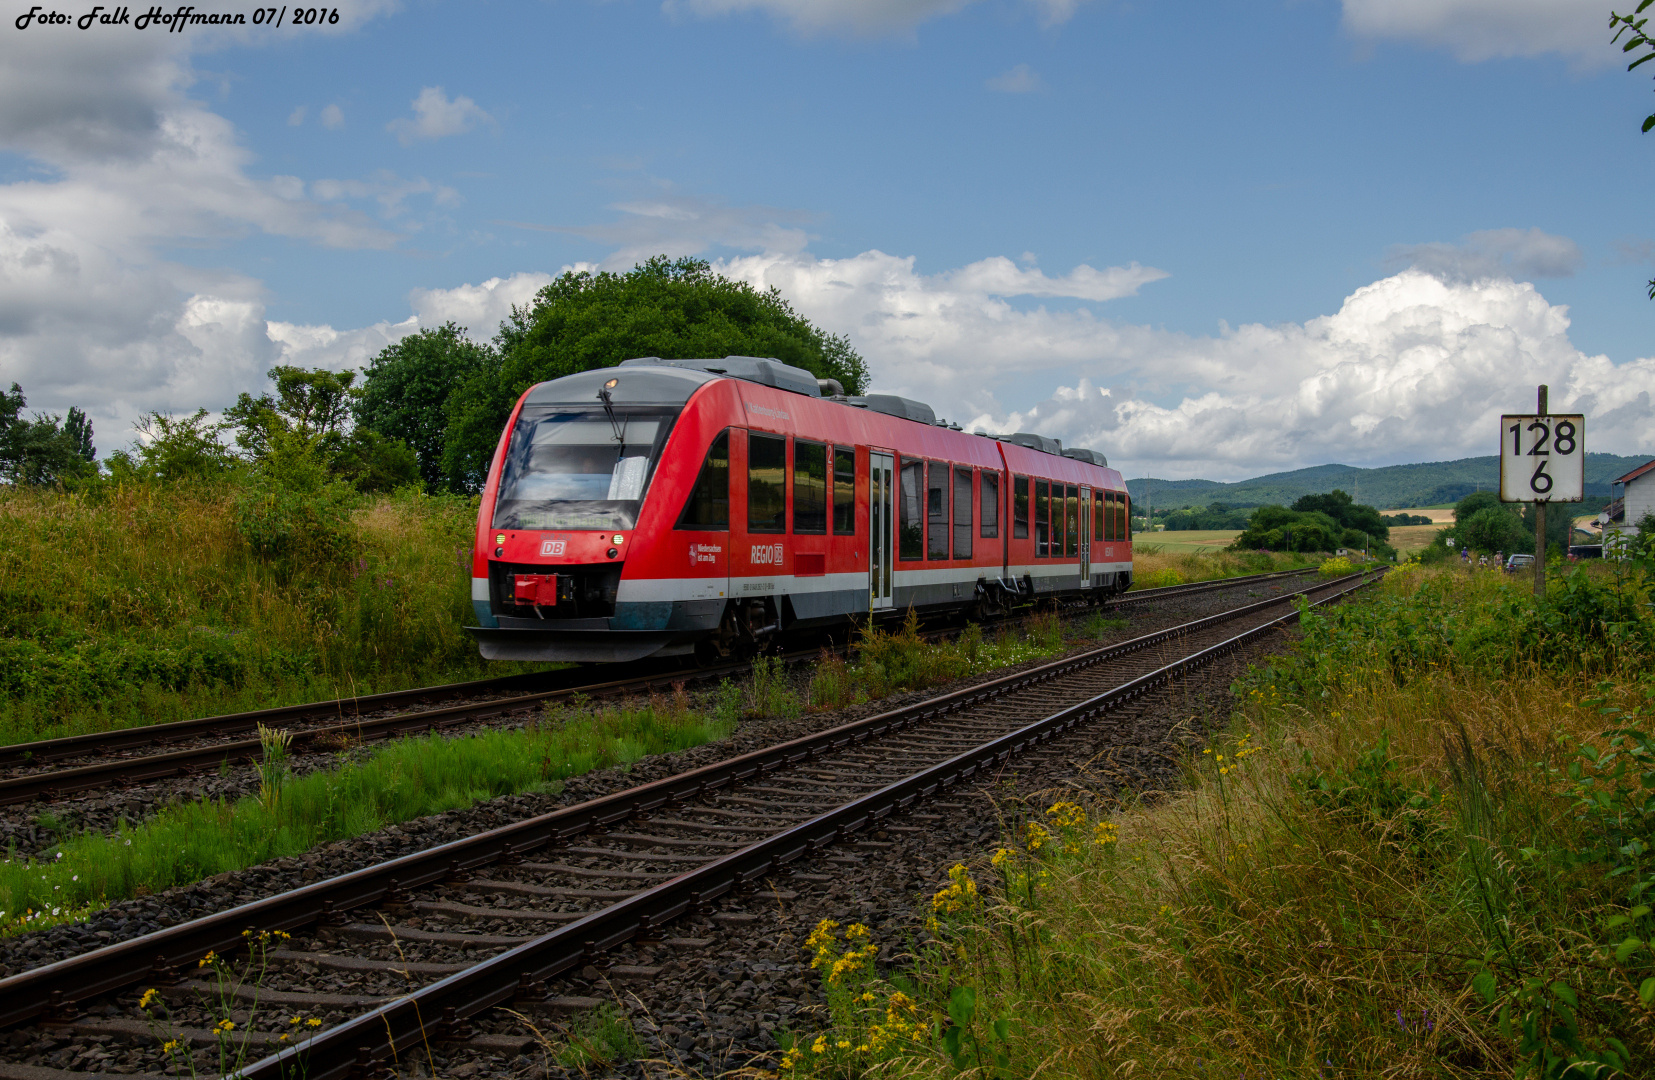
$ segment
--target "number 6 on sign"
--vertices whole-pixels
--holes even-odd
[[[1500,500],[1508,502],[1557,502],[1582,500],[1584,484],[1584,416],[1578,415],[1506,415],[1501,417]]]

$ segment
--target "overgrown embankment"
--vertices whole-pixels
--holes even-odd
[[[477,677],[517,669],[484,666],[462,626],[469,618],[469,551],[476,510],[474,499],[416,494],[360,495],[337,483],[305,491],[250,479],[212,484],[96,484],[74,494],[52,489],[0,488],[0,743]]]
[[[823,926],[811,944],[832,1006],[832,1027],[797,1034],[784,1075],[1317,1077],[1539,1075],[1551,1078],[1649,1074],[1655,1047],[1655,924],[1648,890],[1655,880],[1655,680],[1647,674],[1655,643],[1649,599],[1655,566],[1638,563],[1557,577],[1543,605],[1501,575],[1403,571],[1372,598],[1308,616],[1299,647],[1240,686],[1233,722],[1188,763],[1189,789],[1142,806],[1089,805],[1072,795],[1008,809],[1008,831],[997,854],[958,869],[932,902],[931,938],[900,974],[876,972],[865,929]]]

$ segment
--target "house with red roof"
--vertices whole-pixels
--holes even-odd
[[[1622,491],[1597,518],[1595,524],[1608,536],[1610,530],[1636,530],[1638,524],[1646,515],[1655,514],[1655,460],[1652,460],[1611,481],[1611,494],[1618,485]]]

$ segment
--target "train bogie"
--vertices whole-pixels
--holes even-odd
[[[994,610],[1058,595],[1101,596],[1131,581],[1129,505],[1122,477],[1091,450],[1058,454],[1036,436],[997,439],[938,425],[924,404],[891,397],[844,398],[836,385],[772,360],[728,356],[722,360],[666,361],[647,358],[539,384],[523,394],[502,437],[482,496],[473,566],[474,633],[485,656],[494,659],[604,661],[750,648],[787,632],[921,610]]]

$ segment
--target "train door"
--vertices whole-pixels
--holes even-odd
[[[1092,515],[1088,512],[1092,503],[1092,489],[1081,485],[1079,499],[1076,509],[1083,511],[1079,515],[1079,546],[1078,551],[1080,584],[1084,589],[1092,584],[1090,565],[1090,546],[1092,531],[1090,527]]]
[[[874,451],[869,454],[869,518],[870,522],[869,589],[871,611],[889,610],[893,607],[892,576],[894,504],[894,459],[891,454]]]

